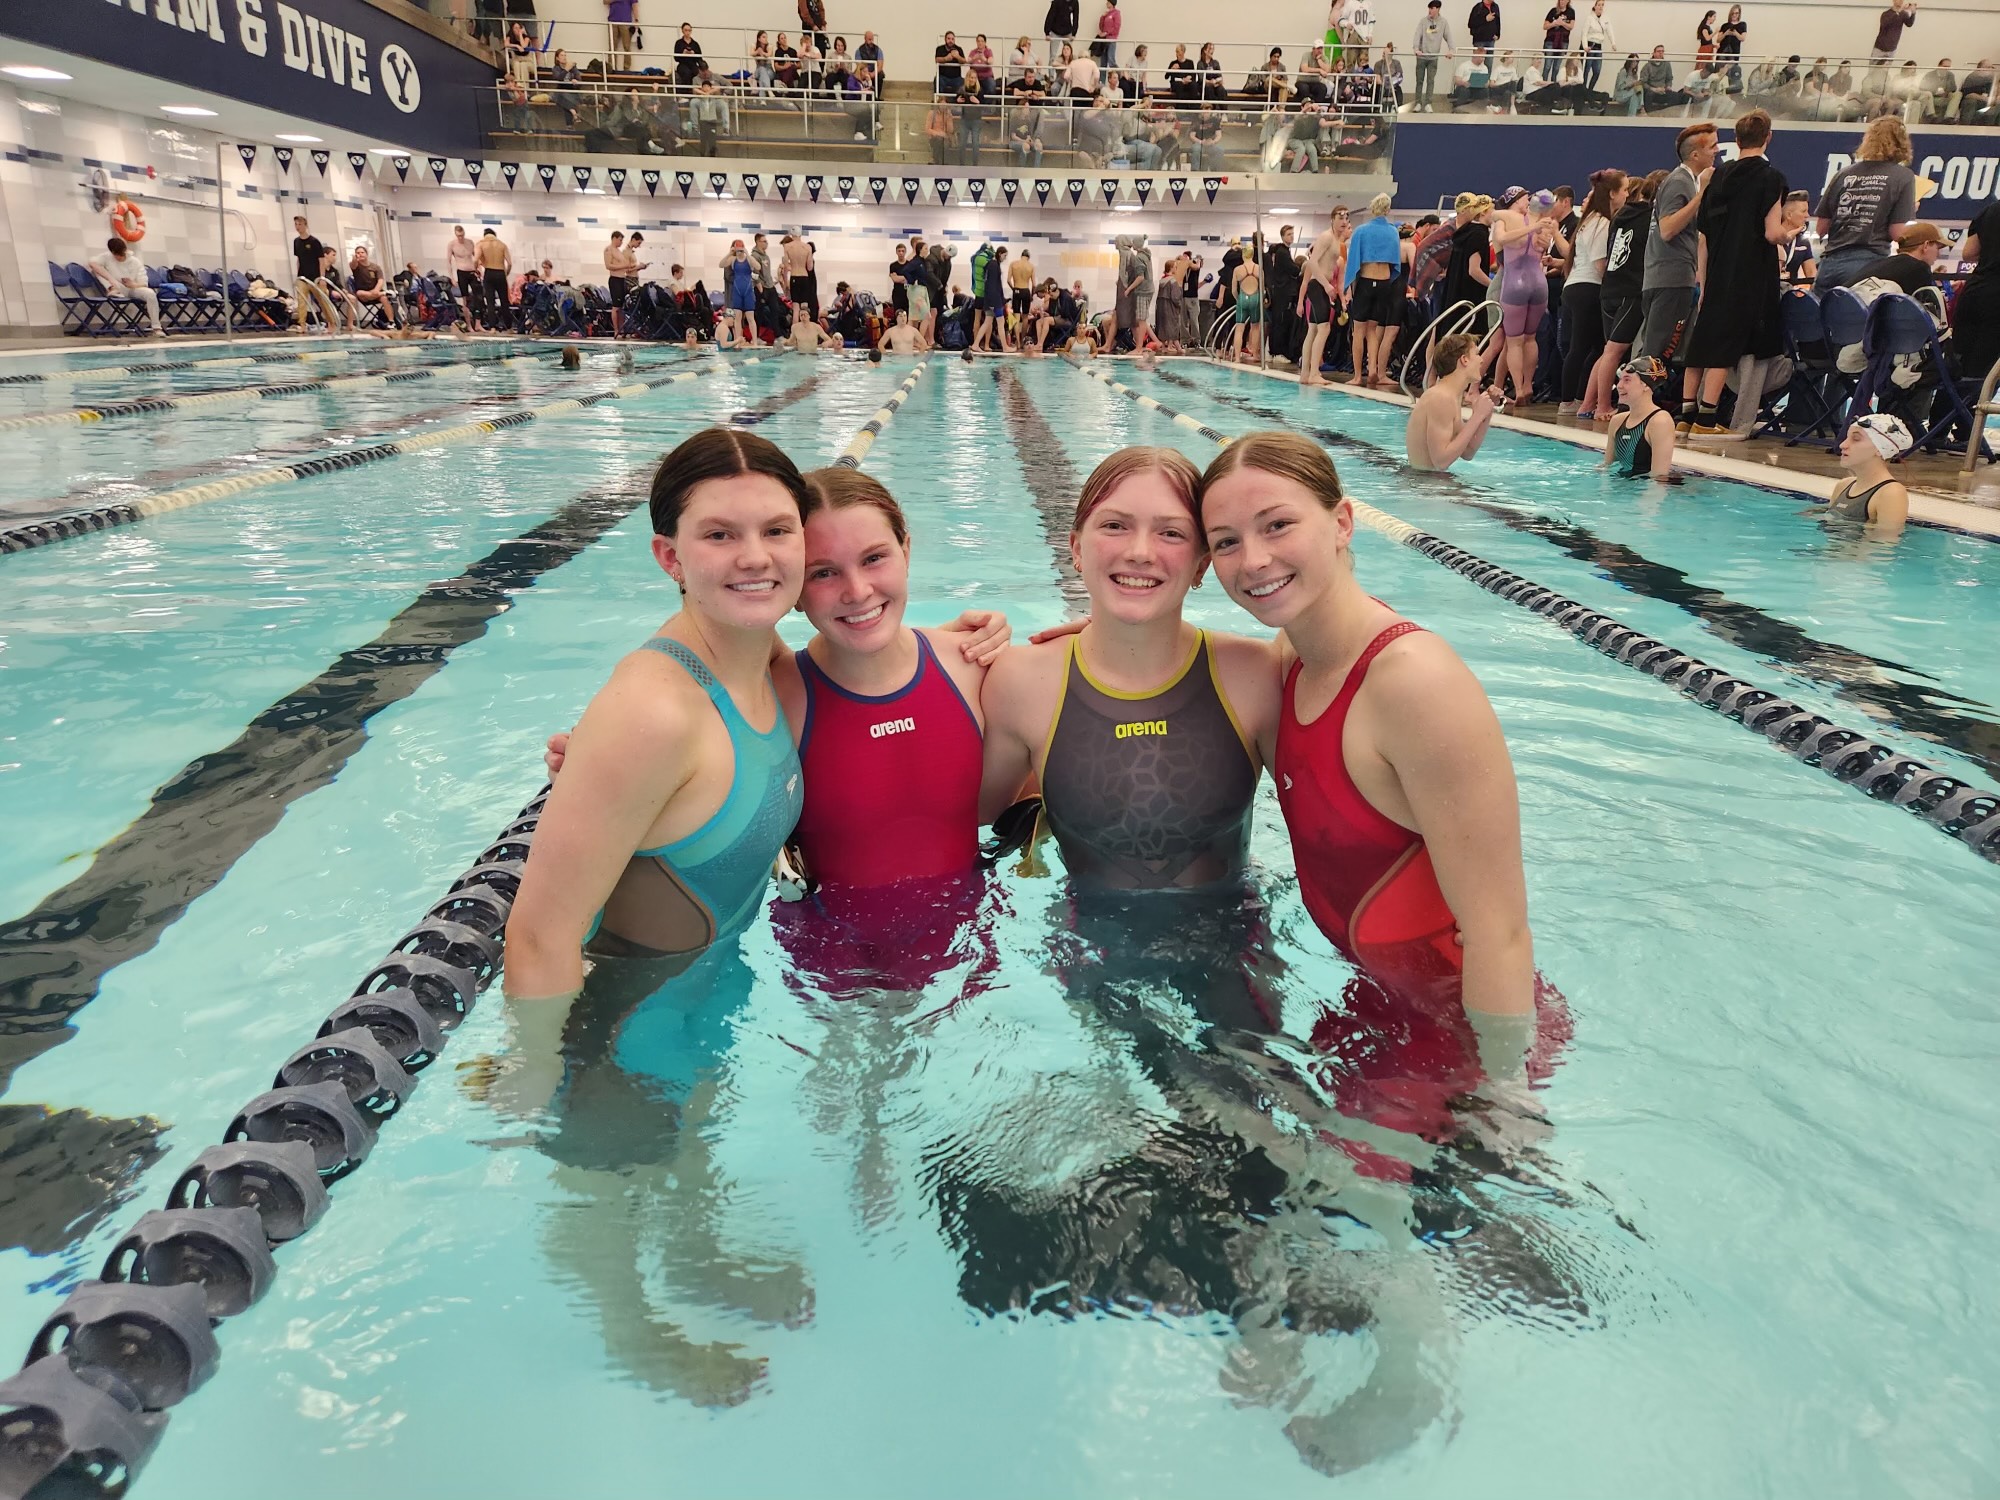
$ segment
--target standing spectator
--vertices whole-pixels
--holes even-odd
[[[974,45],[967,54],[967,62],[975,92],[982,97],[992,94],[995,84],[994,54],[986,36],[982,33],[976,36]]]
[[[1101,72],[1095,60],[1086,53],[1078,57],[1067,44],[1064,49],[1065,59],[1063,77],[1072,99],[1079,103],[1087,103],[1096,98],[1102,81]]]
[[[1615,378],[1641,328],[1643,315],[1642,274],[1654,192],[1668,174],[1664,170],[1635,181],[1628,179],[1625,206],[1612,218],[1600,302],[1605,344],[1576,414],[1579,422],[1608,418],[1613,410]]]
[[[684,91],[691,90],[702,64],[703,54],[700,43],[695,38],[691,24],[683,22],[672,49],[675,56],[675,75],[677,87]]]
[[[1036,271],[1026,246],[1008,264],[1007,278],[1013,311],[1024,320],[1028,314],[1036,277]]]
[[[1916,19],[1916,0],[1891,0],[1890,8],[1882,12],[1878,24],[1878,31],[1870,51],[1870,61],[1879,63],[1886,62],[1894,57],[1904,31],[1914,26]]]
[[[1570,264],[1561,293],[1562,320],[1568,343],[1561,374],[1560,411],[1571,414],[1580,409],[1591,374],[1606,344],[1602,310],[1602,285],[1609,258],[1611,226],[1627,198],[1626,174],[1616,169],[1604,169],[1592,174],[1590,190],[1571,242]]]
[[[1061,44],[1074,42],[1079,28],[1079,0],[1051,0],[1045,16],[1044,29],[1052,69]]]
[[[637,0],[605,0],[609,30],[608,67],[615,72],[628,70],[632,64],[638,20]]]
[[[956,39],[955,32],[947,30],[942,41],[935,49],[935,95],[948,99],[957,95],[961,85],[966,56]]]
[[[2000,359],[2000,201],[1989,205],[1973,220],[1960,244],[1960,266],[1971,260],[1975,265],[1958,297],[1953,316],[1953,331],[1961,368],[1968,377],[1980,380]]]
[[[989,116],[989,107],[974,78],[968,76],[963,82],[956,104],[959,151],[958,161],[975,167],[980,164],[983,150],[985,129]]]
[[[1707,247],[1707,296],[1702,300],[1687,347],[1687,374],[1700,377],[1692,436],[1708,440],[1749,434],[1741,411],[1734,429],[1722,427],[1715,409],[1729,372],[1743,359],[1767,360],[1783,352],[1779,244],[1791,237],[1784,224],[1785,177],[1765,158],[1772,131],[1770,115],[1755,109],[1735,121],[1737,158],[1716,171],[1700,201],[1698,225]]]
[[[1739,67],[1743,43],[1748,31],[1747,23],[1742,19],[1742,6],[1734,3],[1730,8],[1727,18],[1719,30],[1716,51],[1717,66],[1725,71]]]
[[[453,240],[448,242],[446,260],[448,270],[454,277],[460,296],[464,303],[468,330],[478,327],[483,321],[483,289],[477,269],[476,246],[467,236],[463,224],[455,227]]]
[[[770,95],[775,79],[775,73],[768,31],[760,29],[754,35],[751,57],[754,86],[758,95],[762,97]]]
[[[302,283],[316,282],[322,272],[326,251],[322,242],[310,232],[307,219],[301,214],[293,218],[295,236],[292,247],[298,281]],[[305,325],[308,303],[308,297],[302,289],[296,301],[295,321],[302,330]],[[328,332],[332,331],[333,318],[328,316]]]
[[[146,268],[139,254],[123,238],[113,237],[106,241],[106,254],[92,259],[87,266],[111,297],[139,301],[146,310],[152,337],[165,338],[158,295],[150,286]]]
[[[1500,8],[1496,0],[1476,0],[1468,17],[1468,27],[1475,58],[1483,66],[1490,67],[1494,50],[1500,38],[1502,25]]]
[[[803,34],[811,34],[818,49],[824,54],[829,49],[827,8],[824,0],[797,0],[797,13]]]
[[[767,236],[764,232],[757,232],[754,237],[750,255],[755,290],[761,303],[765,295],[775,292],[776,285]]]
[[[1816,227],[1823,244],[1816,285],[1821,292],[1849,286],[1860,278],[1865,267],[1889,254],[1890,243],[1901,236],[1916,211],[1916,178],[1909,165],[1913,154],[1908,132],[1900,118],[1887,116],[1873,120],[1865,131],[1853,164],[1837,173],[1822,192],[1816,211]]]
[[[1214,171],[1223,168],[1224,160],[1221,144],[1222,119],[1211,101],[1204,100],[1192,126],[1189,153],[1191,168],[1196,171]]]
[[[623,337],[622,306],[636,286],[628,267],[628,254],[624,245],[625,235],[620,231],[613,231],[602,257],[607,276],[614,339]]]
[[[931,162],[937,165],[947,164],[955,160],[956,135],[953,105],[940,96],[933,102],[927,118],[926,129]]]
[[[1577,19],[1575,9],[1569,0],[1556,0],[1546,14],[1543,26],[1543,78],[1549,83],[1556,83],[1559,74],[1561,60],[1568,49],[1569,41]]]
[[[1696,35],[1695,64],[1705,71],[1712,65],[1715,54],[1715,23],[1718,12],[1709,8],[1697,24]],[[1656,55],[1664,55],[1664,48],[1656,49]]]
[[[1096,37],[1090,48],[1091,54],[1105,69],[1115,69],[1118,65],[1118,41],[1122,26],[1122,16],[1118,8],[1119,0],[1104,0],[1104,9],[1097,22]]]
[[[700,155],[709,158],[719,156],[719,134],[727,125],[727,107],[720,85],[704,60],[699,66],[694,82],[691,115],[698,134]]]
[[[894,260],[889,268],[889,279],[890,287],[889,300],[893,316],[895,312],[907,312],[909,308],[909,285],[914,275],[908,260],[908,247],[901,240],[895,245]]]
[[[1616,46],[1615,35],[1611,23],[1605,15],[1605,0],[1594,0],[1590,10],[1584,18],[1582,28],[1582,42],[1584,57],[1582,80],[1585,91],[1595,91],[1598,87],[1605,51]]]
[[[1675,139],[1678,164],[1656,191],[1643,268],[1643,325],[1633,354],[1667,360],[1678,349],[1696,308],[1699,231],[1696,223],[1719,144],[1716,125],[1705,120],[1682,129]],[[1690,384],[1683,393],[1682,412],[1691,422],[1694,392]]]
[[[1673,66],[1666,58],[1664,45],[1655,45],[1650,58],[1640,71],[1641,96],[1644,109],[1650,113],[1688,103],[1690,97],[1686,92],[1675,88]]]
[[[1413,47],[1416,62],[1414,112],[1435,112],[1434,95],[1439,59],[1454,56],[1454,43],[1448,24],[1442,17],[1442,0],[1428,0],[1425,16],[1418,24]]]
[[[510,313],[509,278],[513,265],[510,249],[493,228],[487,228],[477,243],[475,253],[482,275],[486,322],[489,331],[508,332],[511,325]]]

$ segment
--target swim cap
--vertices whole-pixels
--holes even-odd
[[[1501,208],[1509,208],[1528,196],[1527,190],[1519,185],[1508,187],[1497,199],[1497,206]]]
[[[1650,384],[1656,384],[1666,379],[1668,372],[1664,364],[1655,356],[1642,356],[1630,360],[1620,366],[1617,372],[1619,376],[1630,374]]]
[[[1878,413],[1869,413],[1855,419],[1851,425],[1863,431],[1884,461],[1892,460],[1911,451],[1915,442],[1905,423],[1899,417]]]
[[[1556,200],[1554,193],[1546,189],[1541,189],[1528,196],[1531,203],[1538,209],[1545,210],[1553,206]]]
[[[1478,204],[1481,195],[1470,191],[1459,193],[1454,201],[1454,211],[1461,213],[1468,212]]]

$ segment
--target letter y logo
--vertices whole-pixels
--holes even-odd
[[[421,80],[414,60],[404,48],[393,44],[382,49],[379,60],[379,75],[388,81],[391,102],[401,113],[412,113],[420,106],[422,95]]]

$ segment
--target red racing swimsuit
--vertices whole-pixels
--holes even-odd
[[[1402,620],[1378,633],[1360,655],[1328,708],[1307,725],[1295,711],[1300,662],[1287,673],[1274,762],[1279,803],[1290,835],[1302,899],[1311,918],[1363,974],[1348,986],[1342,1007],[1325,1012],[1313,1030],[1312,1044],[1330,1063],[1325,1081],[1345,1107],[1377,1123],[1428,1136],[1449,1128],[1448,1100],[1478,1083],[1477,1049],[1462,1005],[1463,953],[1458,929],[1421,836],[1384,815],[1366,800],[1346,768],[1343,740],[1348,715],[1374,658],[1391,642],[1423,627]],[[1537,975],[1537,1038],[1527,1063],[1530,1079],[1545,1078],[1571,1029],[1560,995]]]

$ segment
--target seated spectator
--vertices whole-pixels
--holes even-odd
[[[1643,99],[1643,86],[1640,80],[1640,63],[1637,53],[1631,53],[1613,80],[1612,107],[1615,112],[1631,115],[1638,113]]]
[[[1322,106],[1309,100],[1300,106],[1299,112],[1291,123],[1290,140],[1290,169],[1295,172],[1316,172],[1320,170],[1321,133],[1320,129]]]
[[[678,38],[673,43],[672,50],[675,57],[675,80],[677,87],[684,91],[692,90],[703,65],[703,51],[690,23],[683,22],[680,26]]]
[[[985,34],[977,34],[974,44],[965,56],[971,80],[976,85],[975,90],[981,97],[991,92],[995,86],[994,53]]]
[[[1037,105],[1024,102],[1011,109],[1008,115],[1009,144],[1018,164],[1026,166],[1039,166],[1043,163],[1044,142],[1041,136],[1041,110]]]
[[[1514,53],[1510,50],[1502,52],[1488,79],[1487,98],[1489,113],[1510,112],[1522,86],[1521,76],[1515,65]]]
[[[520,80],[510,78],[500,83],[500,128],[505,131],[532,133],[538,129],[536,114],[527,86]]]
[[[1010,83],[1034,67],[1035,61],[1033,46],[1030,37],[1024,35],[1019,38],[1016,45],[1009,53],[1006,80]]]
[[[1169,95],[1177,104],[1190,105],[1198,101],[1200,91],[1199,82],[1194,63],[1187,58],[1185,44],[1177,44],[1174,57],[1165,68],[1165,80]]]
[[[520,21],[515,21],[509,26],[505,48],[506,58],[505,78],[526,83],[532,81],[535,73],[536,46],[533,39]]]
[[[1385,41],[1374,64],[1374,70],[1381,96],[1381,107],[1386,110],[1400,110],[1404,101],[1404,71],[1402,62],[1396,55],[1393,43]]]
[[[1228,98],[1228,91],[1223,79],[1221,66],[1215,55],[1215,43],[1202,43],[1195,66],[1199,81],[1199,97],[1203,100],[1224,100]]]
[[[1862,270],[1859,281],[1878,278],[1895,283],[1905,294],[1914,295],[1920,288],[1937,286],[1934,268],[1948,242],[1934,223],[1918,221],[1907,225],[1896,241],[1896,252],[1871,263]]]
[[[1287,74],[1281,48],[1273,47],[1264,63],[1247,77],[1242,91],[1243,97],[1269,103],[1284,101],[1288,92]]]
[[[855,49],[854,57],[857,64],[868,64],[872,66],[874,77],[879,80],[883,75],[885,56],[873,30],[865,30],[862,43]]]
[[[1197,171],[1217,171],[1224,167],[1224,156],[1221,145],[1223,119],[1211,101],[1204,100],[1189,133],[1189,156],[1191,168]]]
[[[700,63],[693,83],[690,115],[698,137],[700,155],[706,157],[719,156],[719,135],[728,128],[728,108],[719,83],[705,61]]]
[[[1130,61],[1121,73],[1129,97],[1136,95],[1144,98],[1149,92],[1149,47],[1142,43],[1135,47]]]
[[[158,296],[150,287],[146,267],[138,252],[121,238],[113,237],[106,241],[106,253],[91,259],[87,265],[109,296],[139,301],[145,307],[152,336],[165,337]]]
[[[832,50],[827,59],[824,72],[826,87],[836,93],[844,89],[847,78],[854,70],[853,60],[849,54],[845,36],[836,36],[832,42]]]
[[[1944,120],[1955,118],[1958,87],[1956,76],[1952,69],[1951,59],[1941,58],[1938,66],[1924,74],[1920,82],[1920,96],[1923,101],[1923,112],[1921,118]]]
[[[840,95],[841,106],[854,130],[854,139],[872,144],[876,141],[876,104],[877,76],[872,64],[863,64],[846,75]]]
[[[1331,93],[1328,82],[1331,70],[1326,58],[1323,45],[1316,44],[1310,48],[1304,63],[1300,67],[1292,98],[1294,103],[1302,103],[1310,100],[1324,104],[1330,101]]]
[[[943,40],[935,49],[935,94],[947,98],[955,96],[959,90],[967,57],[957,40],[954,32],[947,30]]]
[[[926,130],[931,162],[935,164],[946,164],[956,160],[957,138],[957,126],[952,104],[941,98],[934,100],[927,117]]]
[[[570,125],[577,125],[585,94],[573,87],[579,76],[566,51],[559,48],[555,52],[548,79],[555,87],[552,93],[553,102],[564,111]]]
[[[365,307],[373,307],[391,327],[396,326],[400,321],[396,301],[390,289],[384,285],[381,269],[371,261],[366,246],[356,245],[349,268],[349,281],[354,296]]]
[[[1122,140],[1119,104],[1111,94],[1099,94],[1076,122],[1076,150],[1085,164],[1100,167],[1106,165],[1113,155],[1117,144]]]
[[[1487,102],[1491,72],[1478,57],[1470,57],[1456,65],[1453,75],[1453,85],[1450,101],[1453,110],[1481,106]]]
[[[805,92],[816,94],[822,92],[824,85],[824,56],[811,33],[802,33],[798,45],[798,59],[797,76],[800,89]]]
[[[1961,81],[1958,98],[1957,119],[1960,124],[1994,123],[1993,112],[1990,107],[1995,73],[1987,59],[1980,59]]]
[[[1686,92],[1676,88],[1673,64],[1667,60],[1664,45],[1655,45],[1650,58],[1640,70],[1643,107],[1646,112],[1655,112],[1688,104],[1691,96]]]
[[[774,86],[781,91],[795,93],[801,88],[798,50],[790,44],[787,33],[779,32],[772,56]]]

